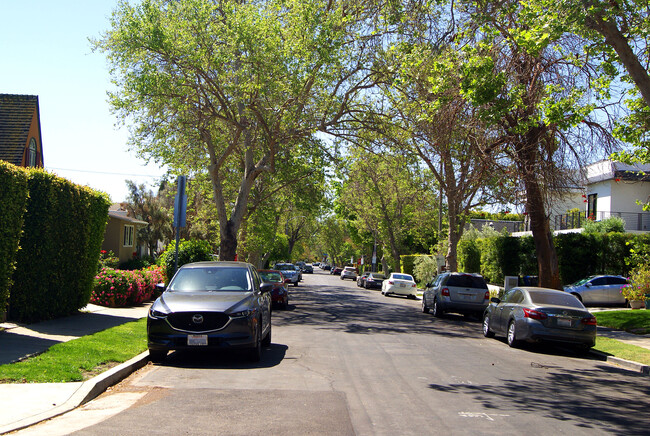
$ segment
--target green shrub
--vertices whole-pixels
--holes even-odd
[[[25,171],[4,161],[0,161],[0,289],[0,312],[5,312],[8,301],[20,238],[27,198],[27,175]]]
[[[624,233],[625,231],[625,221],[619,217],[613,216],[606,219],[599,221],[588,220],[585,222],[583,234],[602,233],[609,233],[613,232]]]
[[[93,287],[93,280],[96,275],[101,246],[107,221],[110,202],[107,195],[75,184],[42,170],[30,169],[28,173],[28,184],[29,196],[24,217],[23,230],[13,278],[14,284],[11,289],[9,314],[12,319],[21,322],[31,322],[68,315],[88,304]]]
[[[119,269],[126,270],[140,270],[148,267],[156,263],[151,256],[145,256],[141,258],[134,258],[130,259],[125,262],[119,264]]]
[[[200,261],[207,261],[212,260],[212,250],[208,241],[200,240],[193,240],[187,241],[181,240],[179,245],[178,262],[178,267],[188,263]],[[162,266],[166,277],[166,281],[169,282],[175,273],[175,241],[171,241],[164,253],[158,258],[158,265]]]
[[[481,252],[476,239],[465,238],[461,238],[458,245],[457,252],[458,267],[461,272],[479,273],[481,269]]]
[[[423,285],[429,282],[436,275],[438,266],[436,258],[432,256],[426,255],[421,255],[414,258],[414,263],[413,274],[415,279],[418,284]]]
[[[102,268],[108,268],[117,269],[119,265],[119,258],[114,254],[112,250],[107,251],[105,250],[101,250],[99,259],[98,264],[98,271],[101,271]]]
[[[480,259],[481,261],[480,272],[488,283],[498,283],[503,282],[504,278],[501,266],[499,262],[498,247],[498,240],[504,236],[491,236],[493,237],[481,238],[476,241],[480,251]]]

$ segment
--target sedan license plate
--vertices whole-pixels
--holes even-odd
[[[557,325],[560,327],[571,327],[572,325],[571,319],[565,318],[558,318],[557,321]]]
[[[405,283],[401,283],[400,286],[401,288],[405,288],[406,286],[406,284]]]
[[[188,346],[207,346],[208,344],[208,339],[207,335],[188,335]]]

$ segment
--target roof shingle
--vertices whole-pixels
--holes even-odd
[[[7,161],[15,165],[21,165],[24,151],[28,139],[28,135],[34,111],[38,106],[38,96],[24,95],[0,94],[0,160]]]

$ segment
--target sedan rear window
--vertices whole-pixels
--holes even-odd
[[[531,292],[530,295],[531,300],[534,304],[541,305],[551,305],[573,307],[583,309],[584,307],[577,298],[570,294],[559,292]]]
[[[413,281],[413,277],[409,275],[405,274],[394,274],[393,277],[395,279],[402,280]]]
[[[211,267],[209,268],[192,268],[180,269],[175,276],[169,287],[171,291],[191,292],[194,291],[248,291],[252,289],[250,277],[246,268],[225,268]]]
[[[385,276],[383,274],[377,273],[371,273],[370,276],[375,279],[385,279]]]

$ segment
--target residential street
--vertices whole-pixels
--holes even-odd
[[[650,379],[643,375],[617,369],[592,357],[552,347],[509,348],[503,339],[484,339],[479,321],[451,315],[441,320],[420,312],[420,301],[382,296],[378,290],[366,290],[316,268],[315,275],[306,274],[299,287],[291,287],[290,309],[273,311],[273,341],[259,364],[249,364],[241,355],[172,353],[161,366],[150,364],[93,401],[72,412],[16,434],[142,435],[153,434],[298,435],[302,434],[365,435],[476,434],[646,434],[650,424]]]

